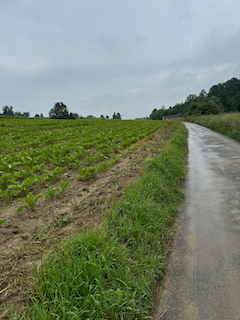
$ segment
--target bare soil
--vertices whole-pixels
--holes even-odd
[[[68,172],[72,184],[64,196],[59,191],[53,201],[44,198],[40,198],[37,203],[37,207],[35,211],[24,209],[16,215],[18,207],[22,204],[18,199],[8,205],[0,204],[1,218],[7,221],[0,226],[0,318],[7,319],[9,314],[9,306],[12,305],[19,309],[23,309],[29,301],[29,290],[35,282],[33,275],[33,271],[35,266],[39,268],[43,257],[47,257],[57,246],[63,239],[70,239],[71,234],[81,231],[84,232],[88,228],[94,228],[100,224],[104,209],[108,207],[111,201],[118,198],[131,182],[139,178],[148,158],[153,158],[159,154],[169,139],[171,130],[168,125],[163,131],[159,133],[152,139],[144,143],[137,149],[120,162],[110,167],[104,172],[98,174],[94,180],[88,181],[78,181],[76,173],[69,167]],[[41,191],[46,193],[47,189]]]

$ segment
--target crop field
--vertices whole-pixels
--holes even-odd
[[[87,228],[94,228],[100,223],[103,209],[109,203],[119,196],[131,182],[138,177],[146,159],[156,156],[163,149],[171,134],[171,129],[166,121],[127,121],[87,119],[72,120],[26,119],[14,119],[0,118],[0,230],[1,234],[0,245],[0,311],[3,316],[8,313],[8,302],[12,302],[16,306],[26,304],[29,289],[32,285],[31,270],[35,264],[38,268],[41,264],[41,256],[52,251],[62,239],[70,239],[72,233]]]
[[[63,194],[70,185],[72,180],[64,181],[70,176],[69,170],[76,172],[78,176],[77,180],[88,180],[94,177],[99,171],[103,171],[110,165],[118,161],[136,147],[135,143],[150,136],[165,123],[143,121],[139,122],[129,121],[106,121],[82,120],[70,122],[71,121],[31,120],[14,120],[2,119],[0,122],[0,133],[2,138],[0,144],[1,157],[0,166],[0,196],[6,204],[20,196],[29,206],[39,193],[42,197],[41,189],[49,185],[46,196],[52,200],[54,196],[52,184],[57,181],[61,181],[59,186]],[[31,196],[35,194],[34,198]]]

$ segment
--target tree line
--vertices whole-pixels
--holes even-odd
[[[160,110],[154,109],[150,115],[150,119],[155,120],[162,119],[163,116],[172,115],[182,113],[186,116],[189,115],[216,114],[222,112],[240,112],[240,79],[233,78],[223,83],[220,83],[211,87],[208,93],[203,89],[199,95],[194,94],[190,94],[186,99],[184,103],[177,103],[175,106],[165,110],[164,105]]]
[[[56,102],[54,106],[49,112],[49,118],[54,119],[74,119],[83,118],[80,116],[76,113],[69,112],[67,106],[62,102]],[[17,117],[27,118],[31,116],[29,112],[22,112],[24,113],[18,112],[14,112],[12,106],[8,107],[7,105],[3,106],[2,111],[3,111],[2,115],[6,116]],[[114,119],[121,120],[121,116],[119,112],[118,113],[114,112],[112,119]],[[99,117],[102,119],[109,119],[109,117],[107,114],[106,118],[102,115]],[[40,115],[38,114],[35,115],[36,119],[38,117],[44,117],[42,113]],[[93,118],[93,116],[89,114],[88,118]]]
[[[2,112],[3,110],[2,115],[6,116],[19,117],[26,118],[30,117],[30,113],[28,112],[24,112],[22,113],[18,111],[14,112],[12,106],[9,106],[5,105],[4,107],[3,105]]]

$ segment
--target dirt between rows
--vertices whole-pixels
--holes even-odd
[[[68,179],[72,179],[72,184],[64,196],[59,192],[53,201],[40,198],[37,203],[37,208],[34,212],[24,209],[16,215],[18,207],[22,204],[18,199],[8,205],[0,204],[1,219],[6,219],[6,222],[0,226],[0,319],[7,319],[9,314],[9,308],[24,309],[29,300],[29,292],[35,281],[32,273],[35,266],[39,268],[41,264],[42,258],[47,257],[57,246],[64,239],[70,239],[71,234],[81,231],[84,232],[88,228],[94,228],[100,224],[103,211],[107,208],[112,200],[116,200],[129,185],[134,180],[139,178],[145,165],[146,159],[157,156],[162,150],[169,139],[171,132],[170,126],[167,126],[162,132],[158,133],[155,137],[144,143],[132,153],[118,163],[110,167],[104,172],[98,174],[94,180],[90,181],[78,181],[76,173],[72,171],[68,170]]]

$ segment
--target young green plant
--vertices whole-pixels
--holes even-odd
[[[31,210],[31,211],[35,211],[36,203],[39,198],[43,196],[43,193],[38,194],[35,198],[32,193],[30,193],[24,198],[20,198],[20,200],[27,203],[26,205],[23,205],[18,208],[17,213],[19,213],[21,211],[25,208]]]
[[[46,198],[51,200],[52,201],[53,201],[56,191],[60,190],[58,189],[60,188],[54,187],[53,188],[51,184],[48,188],[48,190],[46,194],[45,195]]]
[[[62,194],[65,194],[66,190],[69,189],[70,185],[71,185],[71,181],[70,180],[64,181],[61,180],[60,185],[61,190]]]

